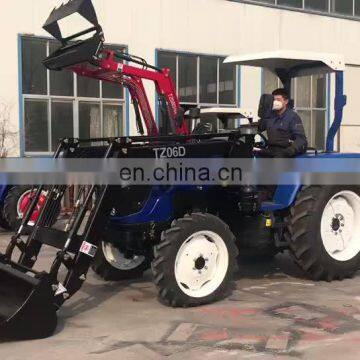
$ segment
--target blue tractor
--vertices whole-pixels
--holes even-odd
[[[65,224],[55,221],[58,215],[57,209],[68,186],[56,185],[48,189],[45,203],[29,235],[24,238],[30,220],[45,187],[39,186],[18,231],[12,238],[4,254],[0,254],[0,336],[24,338],[46,337],[54,332],[57,322],[56,313],[64,303],[79,290],[85,281],[90,267],[105,280],[116,280],[140,276],[151,265],[159,298],[164,304],[174,307],[189,307],[210,303],[224,297],[229,293],[239,254],[250,248],[274,253],[288,248],[308,278],[315,280],[339,280],[352,276],[360,267],[360,188],[355,186],[304,186],[300,183],[278,186],[270,199],[263,196],[262,189],[250,186],[219,184],[215,186],[181,185],[94,185],[81,187],[72,214]],[[101,139],[62,139],[54,158],[142,159],[174,158],[209,159],[254,159],[253,150],[258,132],[257,124],[242,125],[237,129],[208,134],[207,126],[195,127],[191,134],[176,134],[176,128],[184,128],[183,112],[177,112],[177,99],[170,82],[168,69],[159,69],[136,57],[104,49],[104,37],[90,0],[73,0],[52,12],[45,28],[61,42],[61,46],[43,62],[50,69],[75,71],[79,75],[96,78],[127,86],[133,99],[139,129],[151,123],[145,119],[149,112],[142,111],[143,120],[137,107],[146,97],[143,87],[138,87],[142,78],[160,79],[157,86],[163,120],[171,124],[168,135],[150,135]],[[278,52],[257,56],[229,57],[227,63],[266,67],[276,73],[290,92],[293,77],[320,72],[336,72],[335,119],[329,131],[326,151],[310,151],[302,158],[327,159],[339,159],[348,156],[334,152],[334,139],[339,129],[346,100],[343,91],[343,71],[345,67],[343,59],[337,56],[288,52]],[[57,22],[77,11],[94,25],[88,29],[63,39]],[[58,250],[49,272],[38,272],[34,267],[43,245],[52,246]],[[200,110],[193,110],[188,113],[188,120],[199,122]],[[13,261],[16,248],[21,255],[18,261]],[[141,67],[130,67],[130,61]],[[91,37],[84,40],[83,36],[90,33]],[[148,131],[157,131],[153,126]]]

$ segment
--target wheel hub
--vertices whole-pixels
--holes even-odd
[[[178,284],[184,293],[190,296],[199,298],[207,296],[216,290],[225,278],[227,271],[229,258],[226,245],[220,236],[210,231],[202,231],[194,234],[186,240],[180,248],[177,255],[175,263],[175,276]]]
[[[337,232],[342,232],[342,230],[341,228],[345,226],[344,216],[341,214],[336,214],[336,215],[332,220],[331,226],[332,230],[336,233]]]
[[[204,269],[206,264],[206,260],[201,256],[199,257],[194,261],[195,267],[195,269],[200,270]]]
[[[347,191],[342,191],[332,197],[327,204],[324,209],[321,221],[321,236],[325,249],[331,257],[339,261],[347,261],[355,257],[360,251],[360,197],[354,192],[345,190]]]

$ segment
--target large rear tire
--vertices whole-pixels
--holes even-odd
[[[352,276],[360,267],[360,188],[352,186],[313,186],[304,188],[299,194],[296,203],[292,209],[289,217],[286,235],[290,249],[297,263],[310,279],[317,281],[326,281],[341,280]]]
[[[174,307],[186,307],[197,306],[214,302],[227,296],[231,290],[234,271],[236,267],[236,260],[238,252],[235,242],[235,238],[229,228],[224,222],[214,215],[199,213],[194,213],[186,217],[173,222],[171,228],[163,232],[160,244],[155,247],[155,256],[152,266],[154,281],[158,288],[160,301],[166,305]]]
[[[111,243],[102,241],[95,258],[92,268],[94,272],[106,281],[118,281],[128,279],[132,279],[141,278],[146,270],[150,268],[150,261],[144,256],[133,256],[128,258],[117,248]]]

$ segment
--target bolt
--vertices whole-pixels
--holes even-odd
[[[342,222],[341,227],[344,227],[346,225],[343,223]]]
[[[70,296],[66,291],[64,294],[63,292],[63,297],[65,300],[69,298]]]
[[[206,270],[208,270],[208,267],[206,266],[203,268]]]
[[[206,263],[207,262],[210,260],[207,258],[204,259]]]
[[[79,277],[80,280],[85,281],[86,280],[86,276],[87,275],[83,274]]]
[[[199,273],[201,276],[202,272],[199,270],[198,274]]]

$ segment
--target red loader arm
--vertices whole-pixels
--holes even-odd
[[[183,119],[183,115],[173,82],[171,78],[169,69],[158,69],[154,67],[149,68],[146,63],[142,62],[143,68],[128,65],[115,60],[126,60],[139,62],[136,59],[126,54],[118,53],[112,50],[104,50],[98,55],[99,61],[96,67],[88,63],[84,63],[73,66],[69,68],[80,76],[83,76],[119,84],[128,88],[132,99],[138,103],[144,120],[148,135],[155,136],[159,134],[157,126],[146,93],[143,83],[143,79],[154,82],[158,95],[164,97],[167,106],[167,110],[171,124],[172,131],[177,134],[188,134],[186,123]]]

